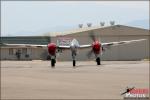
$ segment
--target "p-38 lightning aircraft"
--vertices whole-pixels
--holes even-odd
[[[78,49],[91,48],[91,49],[87,54],[87,55],[89,59],[92,54],[96,55],[95,56],[95,60],[96,58],[97,65],[101,65],[101,61],[100,57],[101,57],[103,51],[104,51],[108,48],[112,46],[123,45],[121,44],[126,44],[134,42],[137,42],[142,41],[147,39],[140,39],[136,40],[124,41],[115,42],[103,43],[99,42],[101,41],[96,40],[95,36],[91,34],[90,36],[93,41],[93,43],[92,44],[84,45],[80,45],[78,41],[75,39],[72,40],[69,46],[57,45],[54,43],[50,43],[47,45],[43,45],[27,44],[14,44],[2,43],[2,46],[12,46],[13,48],[13,46],[17,47],[15,46],[22,47],[34,47],[47,48],[48,50],[49,55],[51,58],[51,66],[52,68],[55,67],[56,59],[56,54],[58,50],[58,53],[60,49],[70,49],[72,54],[73,67],[74,66],[76,66],[76,61],[77,51]]]

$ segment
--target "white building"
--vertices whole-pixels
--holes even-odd
[[[101,27],[92,27],[80,28],[76,30],[66,31],[68,32],[52,33],[43,34],[48,37],[43,38],[43,36],[38,37],[15,37],[12,39],[13,38],[11,37],[7,37],[7,40],[3,39],[2,42],[8,42],[6,41],[13,39],[12,40],[13,41],[16,39],[20,38],[20,40],[19,40],[14,43],[29,43],[29,40],[31,40],[30,43],[35,44],[42,44],[40,43],[46,44],[50,42],[52,42],[56,43],[59,36],[72,38],[76,38],[79,42],[81,44],[91,44],[92,42],[91,38],[89,37],[89,33],[93,32],[96,36],[96,38],[102,42],[108,42],[123,41],[141,39],[147,39],[146,41],[142,41],[140,42],[122,45],[114,47],[111,48],[104,52],[102,58],[104,60],[138,60],[145,59],[149,58],[149,41],[150,35],[149,31],[150,30],[133,27],[132,27],[121,25],[113,25],[115,26]],[[22,59],[27,60],[27,59],[31,60],[32,59],[46,59],[46,58],[48,54],[46,48],[45,50],[41,48],[20,48],[22,52],[21,60]],[[1,59],[17,59],[15,53],[18,48],[14,47],[15,48],[6,47],[2,47],[1,50]],[[62,53],[56,58],[59,60],[72,60],[71,57],[71,51],[69,50],[65,50],[67,51],[62,51]],[[85,50],[79,50],[79,53],[77,57],[77,60],[88,60],[87,56],[87,52],[91,49],[87,49]],[[33,38],[37,41],[36,42],[32,40]],[[26,57],[26,54],[30,55],[28,56],[30,57]],[[12,52],[12,48],[13,50],[13,55]],[[12,42],[9,41],[11,44]],[[48,36],[52,35],[51,36],[51,37]],[[23,39],[22,41],[21,38]]]

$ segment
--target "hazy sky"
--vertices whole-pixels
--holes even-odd
[[[1,4],[1,22],[1,35],[37,35],[41,33],[49,32],[54,31],[59,31],[67,27],[73,28],[71,27],[78,28],[78,23],[83,23],[85,26],[87,22],[92,22],[94,26],[95,25],[99,25],[100,20],[101,21],[105,21],[106,24],[109,24],[109,21],[112,20],[116,21],[116,24],[123,24],[137,20],[142,20],[149,19],[149,5],[148,1],[106,1],[108,2],[100,1],[70,1],[72,2],[66,1],[2,1]]]

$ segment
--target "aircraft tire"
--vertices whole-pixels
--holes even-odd
[[[74,59],[73,61],[73,65],[75,68],[76,64],[76,61]]]
[[[54,68],[55,66],[55,59],[51,59],[51,67]]]
[[[96,59],[97,65],[101,65],[101,59],[99,57]]]

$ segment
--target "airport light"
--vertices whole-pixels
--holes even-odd
[[[87,23],[87,26],[90,27],[92,26],[92,23]]]
[[[83,24],[79,24],[78,27],[81,28],[83,27]]]
[[[100,22],[101,27],[105,25],[105,22]]]
[[[115,21],[110,21],[110,25],[112,26],[115,25]]]

